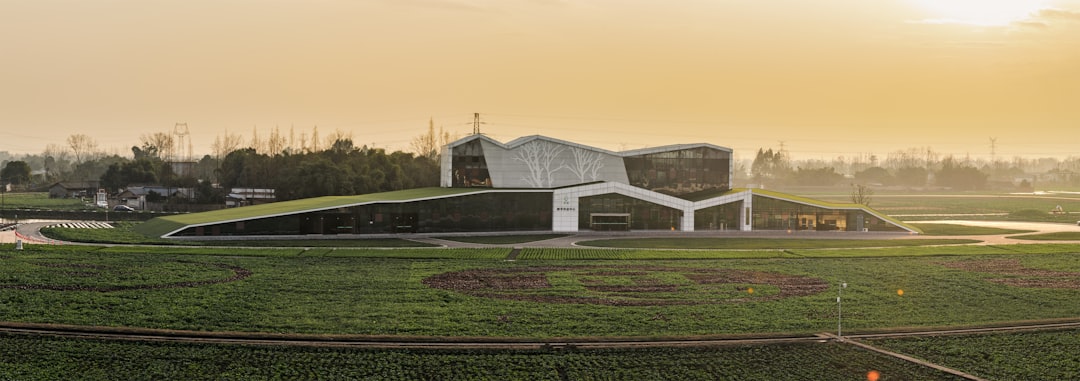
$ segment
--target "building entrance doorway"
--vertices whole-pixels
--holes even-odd
[[[595,231],[628,231],[630,226],[630,213],[592,213],[590,216],[590,228]]]

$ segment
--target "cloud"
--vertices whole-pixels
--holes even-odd
[[[1076,21],[1080,21],[1080,12],[1058,9],[1043,9],[1038,12],[1037,17],[1043,19],[1055,20]]]
[[[456,11],[479,12],[488,12],[490,9],[473,4],[473,2],[457,0],[391,0],[386,3],[408,6],[432,9],[436,9]]]
[[[1042,29],[1050,27],[1047,23],[1039,21],[1027,20],[1019,21],[1012,23],[1013,26],[1024,28],[1029,28]]]

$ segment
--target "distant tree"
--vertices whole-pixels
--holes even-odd
[[[771,180],[781,182],[787,178],[791,174],[790,163],[786,154],[782,151],[773,151],[771,148],[767,150],[759,149],[756,156],[751,165],[751,171],[753,179],[760,183]]]
[[[115,163],[111,164],[100,178],[101,186],[114,193],[133,184],[140,184],[149,185],[158,183],[159,179],[158,174],[158,165],[153,161],[149,159],[142,159],[123,163]]]
[[[436,160],[439,156],[441,147],[453,141],[451,134],[440,127],[437,133],[435,129],[433,119],[429,119],[429,127],[426,133],[416,137],[411,142],[410,147],[416,155],[432,160]]]
[[[959,190],[970,190],[985,189],[989,175],[980,171],[978,168],[958,162],[957,160],[950,156],[942,160],[942,168],[936,174],[935,178],[938,185],[948,187]]]
[[[31,166],[25,161],[18,160],[16,161],[10,161],[5,164],[2,170],[0,170],[0,178],[2,178],[4,184],[20,185],[29,183],[31,172]]]
[[[225,202],[225,194],[224,190],[213,186],[210,181],[201,181],[195,187],[195,193],[196,203],[203,204],[220,204]]]
[[[918,167],[904,167],[896,170],[895,183],[899,185],[919,187],[925,186],[929,172],[926,168]]]
[[[814,186],[825,186],[834,185],[840,182],[844,177],[831,168],[804,169],[799,167],[793,174],[792,178],[797,185]]]
[[[858,204],[866,206],[870,206],[874,192],[871,188],[865,185],[861,184],[852,184],[851,195],[850,195],[852,203]]]
[[[80,164],[90,159],[96,154],[98,145],[96,141],[90,136],[83,134],[75,134],[68,136],[66,141],[68,146],[75,157],[75,163]]]
[[[163,160],[169,160],[174,156],[176,148],[176,142],[173,135],[165,132],[158,132],[154,133],[140,135],[140,140],[141,146],[137,147],[131,147],[136,160],[141,158]]]
[[[882,167],[870,167],[858,172],[853,175],[855,179],[862,182],[885,184],[892,182],[893,178],[889,171]]]

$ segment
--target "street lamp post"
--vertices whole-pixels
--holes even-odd
[[[842,305],[841,300],[842,294],[842,290],[847,287],[847,282],[841,282],[838,291],[837,303],[838,309],[838,321],[837,336],[842,338]]]

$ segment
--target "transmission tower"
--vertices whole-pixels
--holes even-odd
[[[990,140],[990,144],[991,152],[990,150],[991,158],[991,167],[993,168],[996,164],[996,142],[997,138],[995,137],[991,137]]]
[[[175,161],[190,161],[193,156],[193,151],[192,144],[190,140],[190,132],[187,123],[183,123],[177,122],[174,127],[173,135],[176,135],[176,144],[177,148]],[[187,150],[186,155],[184,154],[185,142]]]
[[[487,124],[485,123],[480,121],[480,113],[474,113],[473,130],[473,134],[476,135],[481,134],[480,127],[481,124]]]

